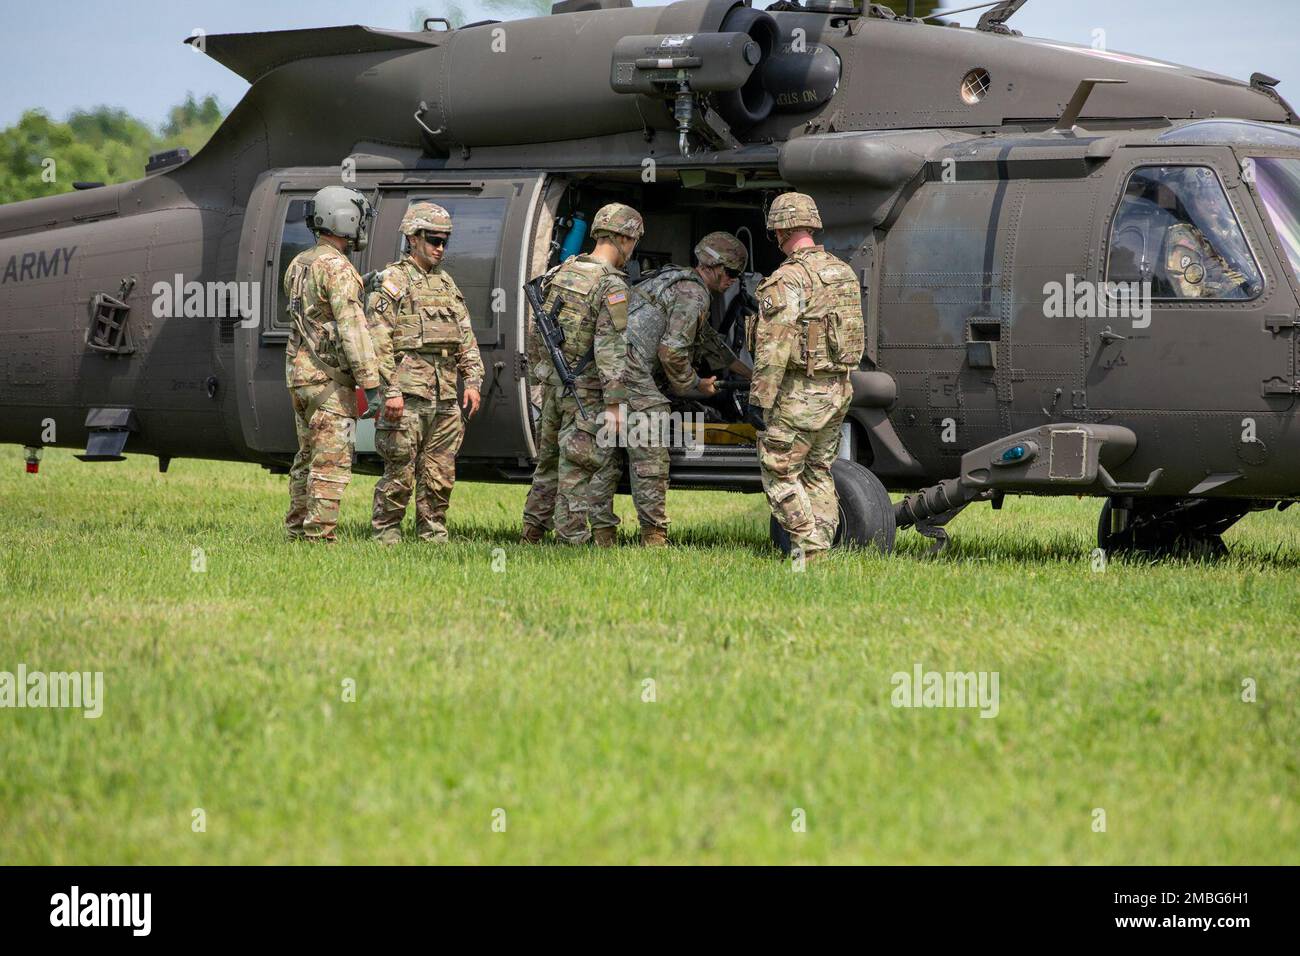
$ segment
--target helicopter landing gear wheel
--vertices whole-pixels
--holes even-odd
[[[831,469],[839,504],[839,521],[832,546],[851,549],[873,547],[885,555],[893,551],[896,529],[894,507],[887,491],[876,476],[861,464],[838,458]],[[772,542],[787,556],[791,547],[789,536],[773,516],[768,524]]]

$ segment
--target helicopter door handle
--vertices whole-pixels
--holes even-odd
[[[1103,342],[1108,344],[1117,341],[1126,341],[1127,337],[1113,331],[1109,324],[1103,331],[1098,334]]]

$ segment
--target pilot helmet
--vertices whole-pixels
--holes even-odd
[[[317,233],[324,232],[349,240],[355,249],[360,250],[366,248],[370,224],[373,218],[373,209],[366,197],[356,190],[342,186],[328,186],[317,191],[307,206],[305,219],[310,229]]]

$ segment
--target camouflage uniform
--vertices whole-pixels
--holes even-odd
[[[591,480],[606,463],[613,449],[597,441],[604,407],[626,401],[623,379],[625,362],[628,289],[621,271],[589,254],[572,257],[553,273],[543,304],[549,313],[560,302],[559,322],[565,337],[564,356],[576,374],[576,390],[588,417],[581,417],[575,397],[563,394],[557,373],[549,363],[535,370],[544,372],[543,380],[550,391],[543,401],[543,426],[556,427],[558,438],[554,524],[557,540],[575,545],[589,541],[588,502]],[[596,239],[612,234],[639,238],[643,228],[639,214],[620,203],[602,207],[593,220],[592,234]],[[548,476],[542,446],[525,516],[525,537],[529,534],[528,522],[535,523],[548,495]]]
[[[670,455],[664,423],[671,410],[668,393],[681,396],[699,393],[700,378],[694,370],[703,353],[714,367],[727,367],[736,359],[709,323],[712,294],[696,269],[671,264],[647,276],[633,288],[627,328],[628,344],[625,383],[629,413],[627,454],[630,488],[644,542],[660,542],[667,528],[666,497],[669,481]],[[592,527],[617,525],[612,502],[622,470],[622,455],[615,454],[592,482],[590,500]],[[739,271],[747,260],[743,244],[728,233],[711,233],[696,246],[697,259],[704,266],[722,265]],[[647,421],[649,441],[638,440],[637,418]]]
[[[839,451],[841,428],[853,395],[848,375],[859,363],[865,342],[859,285],[852,268],[819,246],[797,249],[758,289],[760,312],[752,330],[751,350],[756,358],[750,403],[765,410],[765,429],[757,439],[762,482],[775,518],[790,535],[792,545],[810,556],[831,548],[838,522],[838,502],[830,469]],[[768,229],[821,228],[820,218],[810,197],[790,192],[776,199],[769,213]]]
[[[541,363],[532,363],[532,380],[543,383],[538,386],[541,398],[539,417],[534,428],[537,457],[532,482],[524,507],[524,540],[534,542],[540,541],[545,532],[554,528],[556,523],[558,481],[560,410],[561,389],[548,383],[548,376],[552,376],[550,360],[546,356]]]
[[[316,246],[297,255],[286,270],[284,285],[294,323],[286,348],[286,383],[291,392],[299,447],[290,471],[290,508],[284,522],[289,536],[333,541],[343,492],[350,479],[357,408],[355,388],[371,389],[379,386],[376,357],[361,304],[362,281],[347,256],[322,239]]]
[[[1176,296],[1180,298],[1242,298],[1249,294],[1241,288],[1247,283],[1247,276],[1232,268],[1201,231],[1189,223],[1181,223],[1170,228],[1165,236],[1166,272]]]
[[[384,474],[375,487],[371,528],[376,539],[390,544],[400,540],[400,526],[414,489],[416,500],[416,530],[422,540],[446,542],[445,518],[454,484],[456,455],[463,438],[464,426],[457,400],[457,372],[464,380],[465,389],[479,391],[484,370],[463,296],[450,275],[437,265],[426,273],[409,254],[377,275],[367,303],[367,315],[379,360],[379,373],[385,387],[385,399],[404,397],[404,408],[400,421],[391,421],[382,413],[376,418],[376,449],[385,462]],[[445,210],[428,202],[413,205],[402,222],[402,231],[408,235],[421,231],[450,234],[452,221]]]

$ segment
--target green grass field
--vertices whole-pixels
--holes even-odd
[[[675,548],[650,553],[633,546],[631,501],[620,496],[625,546],[612,553],[514,544],[525,487],[461,484],[452,500],[452,545],[379,548],[366,539],[371,477],[356,477],[346,497],[341,543],[332,549],[289,544],[279,534],[287,484],[254,466],[177,460],[164,476],[150,459],[91,466],[51,451],[36,478],[23,474],[20,448],[0,448],[0,671],[103,671],[105,712],[96,720],[67,709],[0,709],[0,863],[1295,863],[1300,861],[1298,749],[1300,510],[1251,516],[1228,534],[1235,556],[1219,564],[1091,565],[1097,501],[1008,499],[1002,512],[974,506],[951,525],[956,547],[937,560],[908,532],[895,555],[840,554],[796,574],[769,549],[761,496],[673,492]],[[985,720],[975,710],[892,707],[892,673],[925,670],[999,672],[1000,713]],[[1257,701],[1242,702],[1244,679],[1256,681]],[[206,831],[193,832],[194,809],[204,810]],[[344,680],[355,681],[355,701],[343,701]],[[207,571],[191,570],[201,548]]]

